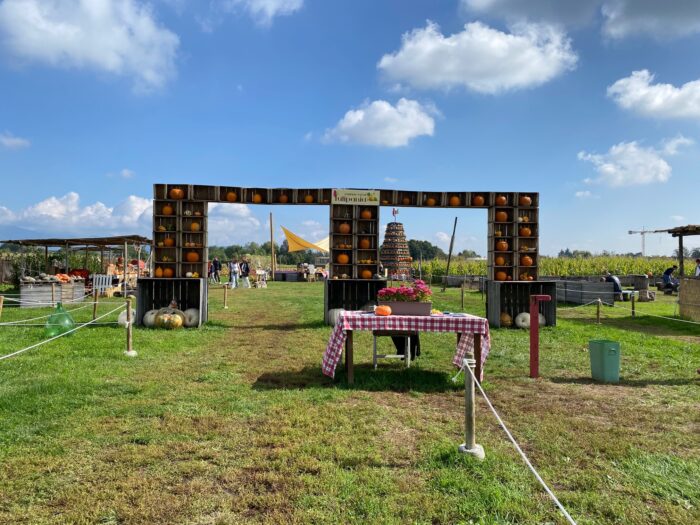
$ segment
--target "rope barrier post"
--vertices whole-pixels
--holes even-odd
[[[458,451],[463,454],[468,454],[473,456],[479,460],[485,459],[485,453],[483,447],[476,443],[475,432],[475,394],[474,377],[473,372],[475,368],[476,364],[473,353],[469,352],[467,358],[463,359],[463,367],[465,371],[465,442],[458,447]],[[468,373],[470,369],[473,373]]]
[[[636,317],[635,304],[635,293],[636,292],[632,291],[631,296],[631,305],[632,317]]]
[[[93,289],[93,295],[92,293],[93,303],[92,314],[92,318],[93,322],[95,320],[97,315],[98,297],[99,295],[97,289]]]
[[[228,287],[226,286],[224,286],[224,309],[228,309]]]
[[[126,301],[126,350],[124,354],[129,357],[137,357],[137,352],[133,348],[133,335],[132,328],[133,322],[132,315],[131,302],[131,298],[127,298]]]
[[[599,298],[598,297],[597,304],[596,323],[597,324],[601,324],[600,320],[601,316],[601,308],[602,300]]]
[[[464,311],[464,297],[465,285],[464,280],[461,285],[461,311]]]
[[[0,319],[2,316],[2,314],[4,302],[4,296],[1,296],[0,294]]]

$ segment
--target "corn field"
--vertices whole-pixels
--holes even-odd
[[[656,276],[660,276],[664,271],[673,264],[678,264],[675,259],[668,257],[647,257],[609,256],[595,256],[586,258],[563,258],[539,257],[539,276],[581,276],[600,275],[607,271],[617,275],[644,274],[651,272]],[[487,275],[487,264],[485,260],[456,260],[452,259],[449,275]],[[423,261],[422,269],[423,275],[444,276],[446,269],[446,260]],[[686,274],[691,274],[695,267],[695,262],[691,258],[684,261]],[[414,262],[414,270],[418,271],[418,263]]]

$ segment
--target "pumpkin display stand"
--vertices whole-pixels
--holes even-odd
[[[207,320],[207,291],[205,279],[197,278],[174,278],[170,279],[148,278],[140,278],[137,285],[137,308],[135,320],[137,325],[142,326],[144,315],[151,310],[158,310],[168,306],[174,297],[177,301],[179,310],[198,309],[200,313],[198,327]]]
[[[493,281],[488,281],[486,289],[486,300],[487,318],[491,326],[496,328],[503,327],[516,327],[513,321],[520,313],[529,312],[531,295],[549,295],[553,301],[539,303],[539,311],[545,318],[545,326],[556,326],[556,308],[557,286],[555,281],[511,281],[507,282]]]

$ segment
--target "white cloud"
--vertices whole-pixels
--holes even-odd
[[[650,36],[662,38],[683,36],[700,31],[700,3],[695,0],[674,0],[670,2],[657,0],[527,0],[461,0],[461,5],[464,10],[474,14],[500,17],[509,21],[520,20],[527,20],[578,26],[596,22],[602,14],[602,32],[607,38],[619,39],[635,35]]]
[[[137,91],[149,91],[163,87],[175,74],[175,61],[179,40],[178,36],[166,28],[158,24],[150,7],[136,0],[6,0],[0,4],[0,30],[6,47],[15,58],[29,62],[33,61],[62,68],[90,69],[131,78]]]
[[[15,136],[8,131],[0,134],[0,144],[5,148],[14,150],[19,149],[28,148],[32,143],[27,139]]]
[[[642,147],[636,141],[628,142],[622,142],[611,147],[606,154],[594,154],[582,151],[578,154],[579,160],[592,162],[599,176],[594,179],[585,179],[586,183],[599,183],[614,187],[618,187],[634,185],[643,185],[655,183],[666,183],[671,176],[672,168],[662,156],[677,153],[677,148],[681,145],[693,143],[684,137],[680,136],[670,141],[665,141],[664,146],[661,150],[649,147]],[[669,150],[669,144],[673,144]]]
[[[391,183],[395,183],[399,181],[399,179],[394,177],[390,177],[386,176],[388,177],[384,177],[384,181],[387,182]]]
[[[661,118],[700,118],[700,80],[690,81],[678,88],[670,84],[653,83],[655,77],[647,70],[634,71],[629,77],[620,79],[607,88],[607,95],[615,101],[622,108],[633,111],[645,116]]]
[[[303,7],[304,0],[222,0],[221,5],[225,11],[234,12],[241,10],[246,11],[258,24],[265,26],[269,26],[277,16],[286,16],[294,13]]]
[[[120,177],[127,179],[133,178],[135,176],[135,172],[129,169],[125,168],[120,171]]]
[[[429,21],[425,28],[416,29],[403,35],[401,48],[396,53],[383,55],[377,66],[391,82],[407,83],[416,88],[425,89],[447,89],[462,86],[477,92],[493,94],[505,91],[538,86],[575,67],[578,58],[571,48],[570,41],[561,30],[551,26],[522,23],[513,26],[512,33],[504,33],[478,22],[466,24],[462,32],[447,36],[442,35],[437,24]]]
[[[589,198],[595,197],[594,196],[591,191],[587,190],[582,190],[584,191],[576,191],[574,195],[575,195],[576,198],[584,199]]]
[[[414,138],[425,135],[430,136],[434,134],[435,123],[432,115],[438,113],[434,107],[421,104],[417,101],[401,98],[394,107],[385,100],[378,100],[371,102],[366,102],[357,109],[349,110],[333,129],[327,129],[322,140],[329,142],[355,143],[385,147],[396,147],[405,146]]]
[[[677,155],[679,147],[684,146],[689,146],[695,143],[694,141],[679,134],[679,135],[671,139],[667,139],[662,142],[662,149],[663,153],[669,156]]]
[[[679,215],[673,215],[669,218],[673,220],[673,221],[681,223],[681,222],[685,222],[685,218],[683,216]]]
[[[213,203],[209,205],[208,225],[209,229],[209,241],[211,245],[220,245],[225,246],[235,244],[241,244],[250,240],[259,238],[263,226],[259,219],[253,215],[251,209],[248,205],[242,204]]]

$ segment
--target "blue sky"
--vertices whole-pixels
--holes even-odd
[[[640,237],[627,235],[628,229],[659,228],[699,222],[694,194],[698,181],[700,102],[700,3],[692,0],[657,2],[650,0],[462,0],[426,1],[216,0],[207,3],[190,0],[3,0],[0,4],[0,236],[149,233],[152,184],[158,182],[281,187],[355,187],[430,190],[540,191],[542,253],[554,254],[564,247],[593,250],[639,251]],[[221,244],[263,241],[268,237],[267,217],[313,240],[325,236],[327,208],[219,206],[212,210],[211,241]],[[454,210],[400,210],[408,235],[447,246]],[[484,211],[460,210],[456,248],[486,253],[486,224]],[[670,253],[676,243],[661,234],[647,238],[648,253]]]

